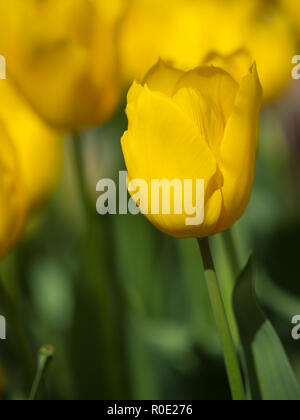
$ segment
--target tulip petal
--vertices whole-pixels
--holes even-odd
[[[201,137],[205,140],[216,157],[218,155],[221,142],[223,138],[225,124],[222,117],[222,113],[220,109],[211,98],[204,96],[198,89],[186,88],[182,88],[174,95],[173,99],[175,103],[179,105],[182,110],[186,113],[193,122],[197,128]]]
[[[236,95],[238,91],[238,85],[228,73],[221,69],[214,67],[203,66],[186,73],[181,77],[175,87],[175,93],[182,88],[190,88],[199,89],[204,96],[211,98],[219,105],[223,113],[224,122],[226,122],[231,114],[235,101]]]
[[[209,54],[203,62],[207,65],[212,65],[223,69],[229,73],[235,80],[239,84],[241,83],[244,77],[248,72],[249,68],[252,64],[252,60],[249,50],[240,49],[230,54],[225,56],[214,52]]]
[[[174,88],[180,77],[184,74],[182,71],[178,70],[167,64],[163,61],[159,60],[157,64],[149,70],[145,78],[144,83],[153,91],[158,91],[167,95],[171,96],[174,90]]]
[[[250,198],[254,180],[256,152],[257,150],[257,137],[258,129],[259,111],[262,99],[262,90],[257,73],[255,64],[251,70],[250,74],[244,78],[237,96],[234,110],[227,124],[221,148],[221,152],[219,165],[224,178],[224,184],[222,190],[224,203],[222,217],[217,227],[217,231],[225,230],[239,219],[246,209]]]
[[[205,236],[211,234],[219,219],[222,206],[222,200],[221,191],[217,189],[217,181],[215,181],[217,170],[216,160],[208,146],[207,142],[199,135],[199,131],[196,126],[186,114],[166,95],[151,91],[146,86],[141,90],[134,86],[134,92],[130,94],[134,96],[136,100],[128,104],[127,111],[129,128],[122,139],[122,147],[130,179],[145,179],[151,186],[151,180],[156,179],[160,180],[165,179],[169,180],[180,179],[183,183],[185,179],[205,179],[205,205],[209,203],[204,222],[201,226],[185,226],[186,215],[148,215],[148,219],[163,232],[179,237]]]
[[[127,104],[130,104],[138,100],[138,99],[140,95],[143,91],[143,86],[137,82],[133,82],[133,83],[131,87],[128,92],[127,97]]]

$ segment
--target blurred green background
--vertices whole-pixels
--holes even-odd
[[[84,223],[84,207],[80,199],[76,181],[73,144],[71,138],[65,138],[65,169],[58,190],[50,205],[41,216],[30,225],[21,245],[1,265],[1,271],[6,287],[6,296],[1,292],[0,312],[8,316],[8,341],[0,343],[1,377],[1,398],[20,399],[28,397],[39,348],[44,344],[52,344],[55,348],[55,356],[48,371],[40,398],[55,399],[230,399],[220,343],[209,301],[203,274],[201,259],[196,240],[176,240],[159,233],[143,216],[98,216],[95,210],[88,226]],[[300,289],[298,264],[300,223],[299,206],[300,186],[299,157],[300,131],[296,124],[300,115],[285,112],[291,104],[291,98],[288,94],[280,103],[264,108],[261,116],[260,145],[255,186],[249,209],[234,229],[241,261],[245,263],[251,249],[255,251],[258,273],[257,288],[260,300],[277,330],[300,381],[300,342],[293,341],[291,335],[291,318],[300,312]],[[105,177],[118,179],[118,171],[125,169],[120,146],[120,138],[127,124],[122,105],[112,121],[100,129],[91,130],[81,139],[91,206],[94,210],[97,196],[95,189],[96,181]],[[211,239],[221,282],[226,282],[231,276],[226,241],[221,234]]]

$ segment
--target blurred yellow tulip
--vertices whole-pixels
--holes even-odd
[[[281,3],[283,7],[288,13],[295,25],[295,27],[298,32],[299,35],[300,33],[300,4],[299,0],[280,0]]]
[[[119,89],[117,59],[115,40],[117,23],[123,7],[123,0],[53,0],[0,0],[0,51],[6,58],[8,75],[12,77],[20,90],[44,119],[53,125],[72,130],[76,130],[103,122],[110,117],[116,106],[119,96]]]
[[[44,122],[32,109],[8,79],[0,82],[0,123],[11,140],[14,148],[20,172],[25,189],[31,211],[36,210],[47,199],[57,183],[62,164],[63,145],[62,144],[62,136]]]
[[[4,257],[10,250],[22,234],[24,226],[27,210],[27,196],[24,187],[16,153],[16,152],[13,144],[0,119],[0,205],[0,258]]]
[[[295,53],[295,38],[288,21],[274,2],[254,0],[129,0],[130,5],[120,32],[120,41],[121,59],[124,80],[130,81],[134,80],[142,81],[147,69],[154,65],[157,60],[161,58],[173,65],[183,69],[188,70],[204,63],[209,53],[213,52],[226,57],[243,48],[249,51],[252,61],[256,61],[264,90],[264,100],[268,101],[278,95],[286,86],[290,78],[290,64],[291,58]]]
[[[160,230],[175,237],[203,237],[215,234],[227,229],[241,217],[246,209],[251,195],[254,178],[257,143],[257,130],[262,94],[262,90],[254,64],[239,84],[225,70],[211,66],[202,66],[188,72],[182,72],[160,61],[148,74],[143,85],[135,82],[129,90],[127,112],[129,127],[122,139],[122,146],[128,173],[128,182],[138,179],[146,180],[147,185],[152,185],[152,180],[180,180],[182,185],[187,180],[194,180],[193,193],[194,198],[196,180],[204,179],[204,224],[192,226],[186,224],[186,209],[180,215],[174,211],[175,203],[171,214],[144,212],[150,221]],[[144,203],[153,201],[149,189],[138,203],[142,210]]]

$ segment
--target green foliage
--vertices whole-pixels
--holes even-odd
[[[247,383],[249,387],[249,393],[252,399],[257,400],[300,400],[300,389],[287,357],[285,351],[275,330],[271,323],[265,315],[257,299],[255,289],[255,276],[254,259],[251,257],[246,267],[242,273],[235,288],[234,299],[234,306],[241,339],[247,374]]]

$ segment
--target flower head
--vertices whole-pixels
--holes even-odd
[[[211,66],[202,66],[188,72],[182,72],[160,61],[155,67],[150,70],[143,84],[134,83],[129,91],[127,113],[129,123],[128,130],[122,138],[122,146],[128,173],[129,182],[134,179],[144,179],[150,186],[152,179],[181,180],[204,180],[204,222],[198,226],[187,226],[186,221],[187,213],[175,214],[174,209],[172,214],[147,214],[148,219],[161,231],[176,237],[204,237],[227,229],[242,216],[248,204],[253,186],[257,145],[257,131],[262,92],[255,64],[251,68],[239,85],[230,74],[223,69]],[[151,191],[149,197],[144,197],[146,201],[151,202]]]
[[[0,1],[0,49],[7,61],[7,72],[15,81],[19,89],[43,118],[55,126],[75,130],[103,122],[110,117],[117,103],[119,95],[117,56],[115,42],[116,26],[122,10],[122,0],[111,0],[107,2],[96,0],[26,0]]]

